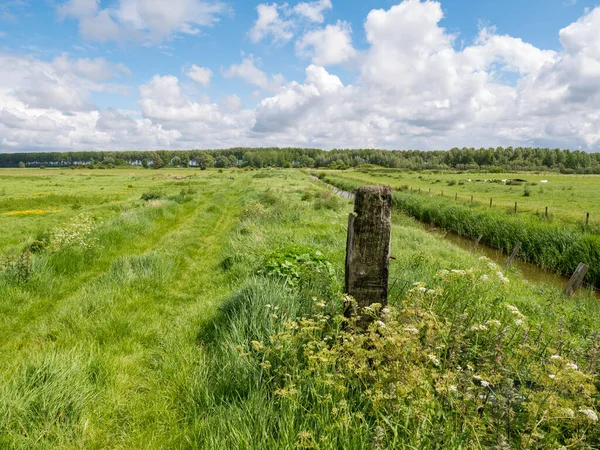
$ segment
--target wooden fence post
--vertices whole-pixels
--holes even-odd
[[[590,212],[586,213],[586,226],[590,225],[589,224],[590,213],[588,213]]]
[[[364,308],[376,303],[387,306],[391,231],[391,221],[392,195],[391,188],[380,186],[364,186],[357,189],[355,194],[354,213],[349,216],[346,255],[345,278],[345,292],[354,298],[356,304],[346,308],[346,316],[358,315],[357,325],[365,330],[372,321],[372,317],[364,313]]]
[[[490,209],[492,207],[493,203],[493,198],[490,198]]]
[[[580,286],[582,284],[583,280],[589,269],[589,266],[583,263],[580,263],[568,283],[564,291],[565,295],[573,296],[575,292]]]
[[[515,215],[517,212],[517,207],[518,203],[516,201],[515,204],[514,209]]]
[[[458,199],[458,193],[456,193],[455,196],[455,201],[459,200]]]
[[[471,203],[473,203],[473,195],[471,195]]]
[[[545,210],[545,216],[547,219],[548,215],[548,208],[546,205]]]
[[[518,242],[517,244],[511,253],[507,261],[505,268],[507,268],[511,266],[513,261],[517,255],[522,245],[522,242]]]
[[[471,252],[475,250],[475,248],[476,248],[483,237],[483,235],[479,235],[478,238],[476,238],[470,250]]]

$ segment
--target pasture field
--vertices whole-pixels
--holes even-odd
[[[514,173],[465,173],[429,171],[412,172],[388,169],[333,171],[327,172],[340,178],[359,182],[363,184],[383,184],[398,189],[406,187],[416,190],[421,189],[421,193],[428,194],[430,189],[433,196],[440,196],[442,192],[447,199],[454,200],[457,193],[460,203],[469,203],[472,195],[475,203],[485,207],[489,207],[490,198],[493,198],[493,208],[514,213],[514,203],[518,202],[518,213],[528,215],[543,215],[548,206],[549,218],[579,223],[585,223],[586,213],[590,213],[590,224],[600,227],[600,175],[569,175],[553,173],[526,172]],[[491,180],[520,179],[528,181],[522,185],[514,185],[490,182],[477,182],[477,180]],[[540,183],[544,179],[549,183]]]
[[[563,275],[570,276],[575,270],[579,263],[586,263],[590,269],[586,278],[587,282],[600,289],[600,229],[597,223],[591,221],[586,226],[586,219],[575,220],[573,216],[557,216],[553,213],[547,217],[538,210],[514,212],[514,207],[491,206],[476,201],[472,202],[462,194],[458,198],[444,190],[444,196],[435,194],[434,188],[430,195],[428,187],[412,188],[407,184],[389,183],[390,177],[382,177],[377,169],[374,176],[371,170],[367,173],[331,171],[312,173],[330,184],[347,191],[352,191],[358,186],[372,184],[387,184],[395,189],[393,196],[395,206],[408,215],[428,224],[454,232],[459,235],[474,238],[482,236],[483,242],[504,252],[510,252],[518,243],[522,244],[519,257],[544,269]],[[457,182],[455,178],[465,176],[455,174],[442,187],[461,188],[473,182]],[[504,194],[515,187],[494,183],[475,183],[475,185],[488,185],[490,190],[505,190]],[[563,199],[557,202],[567,203],[563,189],[556,191],[562,193]],[[532,189],[528,186],[519,186],[521,190]],[[570,178],[572,187],[576,182],[574,178]],[[416,179],[422,178],[426,175],[416,175]],[[598,190],[591,190],[596,196]],[[402,177],[402,173],[395,176]]]
[[[416,222],[396,210],[393,217],[390,307],[371,311],[378,318],[368,332],[357,331],[342,315],[345,244],[350,202],[334,196],[323,184],[298,170],[49,170],[0,170],[0,251],[3,263],[0,277],[0,448],[15,449],[124,449],[453,448],[592,448],[600,442],[598,422],[600,374],[600,304],[589,291],[567,300],[556,287],[525,282],[515,268],[505,271],[475,253],[468,253],[423,230]]]

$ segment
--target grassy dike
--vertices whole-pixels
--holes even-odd
[[[358,333],[340,317],[348,202],[332,196],[323,186],[297,171],[233,172],[204,174],[205,185],[185,203],[167,200],[157,206],[137,205],[107,221],[91,234],[97,245],[79,255],[71,249],[36,256],[33,279],[25,285],[0,278],[2,329],[9,330],[0,343],[0,448],[436,448],[483,448],[498,445],[526,448],[589,447],[600,440],[595,414],[600,408],[597,387],[599,383],[600,313],[596,299],[584,296],[566,301],[555,288],[525,284],[516,272],[502,273],[497,267],[420,230],[407,216],[394,213],[391,271],[393,305],[385,311],[374,309],[377,320],[369,334]]]
[[[522,242],[519,257],[542,268],[564,275],[572,275],[580,261],[590,266],[586,281],[600,288],[600,235],[590,231],[579,225],[562,222],[553,222],[535,216],[508,214],[504,211],[458,203],[448,199],[403,191],[394,191],[393,196],[394,205],[406,214],[423,222],[451,230],[460,235],[475,238],[483,234],[482,242],[508,253],[516,246],[518,242]],[[325,175],[323,180],[341,189],[352,191],[362,183],[345,179],[331,175]]]

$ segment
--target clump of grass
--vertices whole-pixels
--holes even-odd
[[[146,201],[153,200],[157,200],[162,198],[162,194],[158,192],[152,191],[148,192],[144,192],[141,197],[142,200]]]
[[[314,207],[318,210],[324,209],[335,210],[339,210],[343,206],[344,202],[337,196],[331,191],[327,190],[328,191],[320,191],[315,194]]]

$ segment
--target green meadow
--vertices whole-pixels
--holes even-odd
[[[492,173],[432,171],[413,172],[404,170],[384,169],[353,170],[328,172],[337,177],[362,183],[379,184],[388,185],[397,189],[411,189],[435,196],[443,196],[454,201],[457,195],[460,203],[470,203],[473,195],[473,202],[482,206],[489,207],[490,197],[494,208],[508,212],[514,212],[514,203],[518,203],[518,214],[531,215],[545,215],[546,206],[550,218],[577,223],[585,223],[586,213],[590,213],[590,224],[600,227],[600,175],[570,175],[547,172]],[[479,182],[476,180],[512,180],[519,179],[527,182],[518,185],[514,185],[497,182]]]
[[[253,449],[596,448],[600,440],[600,309],[597,298],[586,289],[567,299],[556,286],[528,283],[516,269],[505,270],[484,257],[462,250],[426,231],[399,207],[394,210],[390,270],[390,305],[365,311],[375,319],[367,332],[356,328],[342,313],[347,297],[343,294],[346,229],[352,202],[333,195],[325,184],[298,170],[117,169],[113,170],[5,169],[0,175],[0,449]],[[373,174],[337,172],[329,177],[347,182],[416,184],[420,177],[460,180],[463,175]],[[566,210],[577,211],[569,189],[558,188],[562,176],[549,176],[543,195],[538,184],[529,198],[540,206],[556,192]],[[507,202],[525,188],[489,185],[481,188],[504,189]],[[582,206],[593,207],[594,192]],[[577,202],[582,190],[573,182]]]

